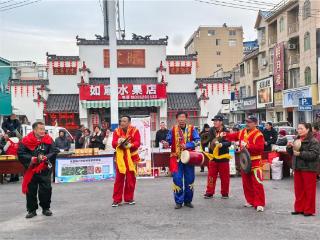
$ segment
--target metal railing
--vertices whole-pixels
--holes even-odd
[[[299,64],[300,62],[300,55],[298,54],[292,54],[294,55],[290,55],[289,58],[289,65]]]
[[[269,45],[271,45],[277,43],[277,36],[275,35],[271,35],[273,36],[269,36],[269,42],[268,40]]]

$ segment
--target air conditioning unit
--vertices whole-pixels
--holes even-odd
[[[288,44],[287,49],[290,50],[295,50],[297,47],[297,45],[295,44],[290,43],[292,44]]]

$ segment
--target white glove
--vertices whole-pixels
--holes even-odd
[[[118,141],[119,146],[121,144],[123,144],[121,143],[125,140],[123,138],[119,138]]]

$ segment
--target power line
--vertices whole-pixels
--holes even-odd
[[[13,1],[15,0],[9,0],[1,3],[0,4],[1,5],[12,2]]]
[[[262,5],[266,5],[270,7],[274,7],[277,5],[269,2],[265,2],[253,0],[244,1],[242,0],[234,0],[234,1],[242,3],[251,4],[256,4],[262,6]]]
[[[3,12],[18,8],[29,5],[42,1],[43,0],[37,0],[29,2],[19,5],[8,8],[2,9],[4,8],[0,8],[0,12]],[[21,1],[20,3],[22,3]]]
[[[22,4],[26,2],[29,2],[31,0],[26,0],[22,1],[10,4],[9,5],[0,7],[0,9],[8,8],[14,6]]]
[[[262,10],[261,8],[251,7],[242,5],[238,5],[236,4],[230,5],[230,3],[214,1],[215,2],[211,1],[199,0],[195,0],[193,1],[209,4],[219,6],[229,7],[231,8],[247,10],[253,11],[257,11]],[[269,11],[269,10],[270,9],[266,10]]]

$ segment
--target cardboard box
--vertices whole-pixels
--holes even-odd
[[[262,166],[263,178],[265,180],[270,180],[271,178],[271,167],[270,163],[266,163]]]

